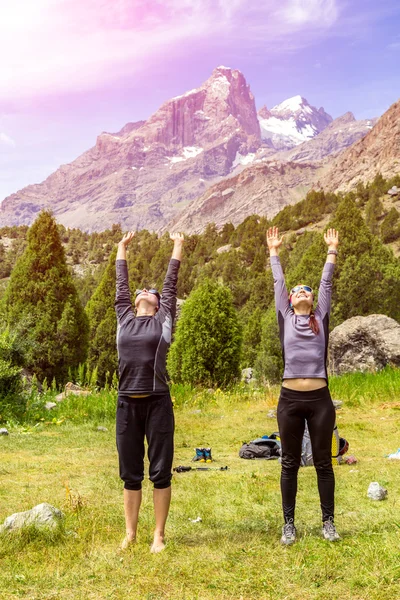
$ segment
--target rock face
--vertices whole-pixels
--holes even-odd
[[[262,140],[272,147],[279,150],[285,149],[289,149],[313,138],[326,128],[332,121],[332,117],[325,112],[323,108],[317,109],[309,104],[307,100],[298,95],[285,101],[269,110],[264,106],[258,113],[260,123]]]
[[[128,124],[117,134],[104,133],[99,136],[95,146],[70,164],[62,166],[41,184],[29,186],[5,199],[0,208],[1,224],[30,224],[42,208],[50,208],[60,222],[69,227],[77,227],[87,230],[101,230],[117,221],[126,229],[142,228],[157,229],[171,219],[179,209],[203,193],[208,186],[228,174],[235,165],[235,157],[254,153],[261,145],[260,129],[253,95],[240,71],[219,66],[202,86],[166,102],[148,121]]]
[[[368,182],[372,180],[379,171],[385,177],[391,177],[400,172],[400,101],[396,101],[377,122],[368,134],[342,153],[330,163],[328,168],[319,182],[322,187],[331,191],[340,190],[346,191],[355,187],[358,181]]]
[[[290,151],[282,152],[277,155],[281,160],[285,160],[297,162],[316,162],[335,156],[365,136],[373,127],[377,119],[363,120],[357,121],[351,111],[333,121],[327,126],[315,137],[297,146]]]
[[[384,315],[374,315],[363,317],[352,317],[334,329],[330,334],[328,367],[331,374],[338,375],[350,372],[379,370],[389,364],[400,366],[400,323]]]
[[[54,529],[58,526],[64,517],[63,513],[58,509],[47,503],[42,503],[27,511],[16,513],[6,518],[4,522],[0,527],[0,533],[7,531],[14,531],[29,526]]]
[[[295,203],[304,198],[305,191],[311,188],[313,183],[318,177],[317,167],[311,164],[301,164],[272,161],[254,165],[243,170],[234,177],[228,178],[214,185],[196,200],[175,219],[168,224],[167,230],[184,231],[190,233],[200,233],[208,222],[213,222],[219,227],[225,223],[230,222],[236,226],[244,220],[250,214],[264,215],[271,219],[286,205]]]

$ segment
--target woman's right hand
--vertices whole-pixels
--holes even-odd
[[[122,239],[119,243],[119,245],[123,245],[126,248],[133,238],[136,232],[130,231],[125,234],[124,235]]]
[[[270,251],[273,250],[278,250],[278,249],[281,245],[283,241],[283,234],[280,238],[279,235],[279,231],[278,227],[272,227],[267,230],[267,234],[266,236],[267,240],[267,244]]]

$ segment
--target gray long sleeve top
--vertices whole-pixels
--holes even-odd
[[[332,277],[335,265],[327,262],[324,267],[319,289],[318,303],[314,313],[320,329],[318,334],[314,334],[309,325],[309,315],[296,315],[290,306],[288,292],[286,288],[283,271],[278,256],[272,256],[271,264],[274,280],[275,301],[284,366],[283,379],[300,378],[323,378],[327,380],[327,370],[326,365],[329,334],[329,320],[331,305],[332,283]]]
[[[153,316],[135,316],[131,300],[128,278],[127,260],[116,260],[116,295],[115,306],[117,317],[117,341],[119,372],[119,395],[128,396],[139,394],[163,394],[169,390],[168,386],[166,368],[166,356],[171,341],[173,321],[175,316],[176,310],[177,280],[180,261],[175,259],[171,259],[164,282],[159,311]]]

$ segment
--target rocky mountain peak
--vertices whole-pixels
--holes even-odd
[[[271,111],[267,108],[266,104],[265,106],[264,104],[258,112],[258,116],[261,118],[266,119],[271,117],[272,116]]]
[[[282,150],[289,149],[306,141],[311,139],[317,135],[331,123],[333,119],[322,107],[318,109],[309,104],[307,100],[299,94],[273,107],[270,111],[264,106],[258,113],[260,123],[262,140],[268,145],[278,150]]]

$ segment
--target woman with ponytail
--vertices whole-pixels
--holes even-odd
[[[271,258],[271,264],[274,280],[275,300],[284,365],[283,381],[277,411],[278,424],[282,448],[281,490],[284,519],[281,542],[286,545],[292,544],[296,538],[294,520],[298,472],[300,465],[302,441],[306,421],[309,429],[312,446],[322,513],[322,535],[326,540],[333,541],[340,539],[334,524],[334,492],[335,484],[331,453],[332,436],[335,423],[335,411],[328,388],[326,363],[329,331],[329,319],[331,304],[332,277],[337,255],[338,233],[335,229],[328,229],[324,236],[328,249],[327,258],[320,283],[317,308],[313,310],[314,294],[310,286],[297,284],[288,295],[278,254],[284,236],[279,236],[278,228],[274,227],[267,231],[267,242]]]

